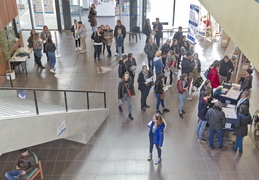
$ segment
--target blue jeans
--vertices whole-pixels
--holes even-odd
[[[179,101],[179,113],[182,113],[182,111],[184,103],[183,94],[178,93]]]
[[[199,123],[197,125],[196,130],[196,134],[198,137],[198,139],[202,139],[202,135],[204,131],[204,130],[206,127],[207,121],[202,120],[200,119]]]
[[[243,141],[243,137],[236,137],[236,142],[234,148],[234,149],[236,152],[239,147],[239,152],[243,152],[243,146],[242,148]]]
[[[156,94],[157,101],[156,106],[156,108],[157,112],[159,109],[160,103],[164,109],[165,108],[164,101],[164,99],[161,99],[161,94]]]
[[[100,58],[101,48],[102,50],[102,45],[94,45],[94,59],[95,59],[97,58],[95,57]]]
[[[5,173],[5,177],[9,180],[16,180],[18,179],[13,177],[16,176],[16,177],[20,175],[21,175],[22,172],[17,170],[12,170],[14,171],[10,171]]]
[[[118,45],[117,50],[118,48],[119,57],[122,58],[122,47],[119,47]]]
[[[209,144],[209,147],[214,147],[213,142],[214,144],[214,133],[216,132],[218,136],[218,149],[222,149],[223,147],[223,131],[222,129],[218,129],[220,130],[210,128]]]
[[[148,66],[150,71],[153,72],[154,66],[154,58],[147,57],[148,59]]]
[[[56,61],[55,52],[52,52],[48,51],[48,55],[50,64],[50,67],[53,69],[55,67]]]

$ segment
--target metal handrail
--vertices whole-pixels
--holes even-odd
[[[7,75],[6,73],[6,75],[0,74],[0,76],[5,76],[3,77],[9,76],[11,87],[13,87],[13,85],[12,78],[10,74]]]
[[[36,113],[39,114],[39,110],[37,96],[36,92],[39,91],[43,91],[60,92],[64,92],[65,108],[66,112],[68,112],[67,94],[67,92],[82,93],[86,93],[87,99],[87,109],[89,110],[90,108],[89,93],[96,93],[103,94],[104,96],[104,108],[107,108],[106,103],[106,92],[98,91],[91,91],[73,90],[69,90],[51,89],[46,89],[28,88],[14,88],[4,87],[0,87],[0,90],[20,90],[29,91],[33,91],[34,99],[35,103]]]

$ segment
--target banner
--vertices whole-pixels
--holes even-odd
[[[46,13],[53,14],[54,13],[53,4],[53,0],[44,0],[44,12]]]
[[[188,37],[187,35],[188,40],[192,42],[193,43],[195,43],[196,39],[196,34],[199,21],[199,6],[192,4],[190,4],[190,13],[189,20],[188,33]]]
[[[40,0],[34,0],[32,1],[33,7],[34,17],[35,21],[35,25],[39,27],[41,27],[45,25],[44,22],[43,10],[42,1]]]

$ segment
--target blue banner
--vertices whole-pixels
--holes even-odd
[[[188,37],[187,35],[188,40],[192,42],[193,43],[195,43],[196,39],[196,34],[199,21],[199,6],[193,5],[195,4],[190,4],[190,11],[189,20],[188,33]]]

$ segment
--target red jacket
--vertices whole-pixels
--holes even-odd
[[[211,82],[212,88],[217,88],[220,84],[220,82],[218,72],[216,68],[212,68],[210,71],[210,72],[208,76],[208,80],[212,81]]]
[[[181,80],[180,79],[177,81],[177,85],[178,93],[181,94],[185,91],[187,90],[183,89],[183,84]],[[187,83],[188,83],[188,82],[187,81]]]

